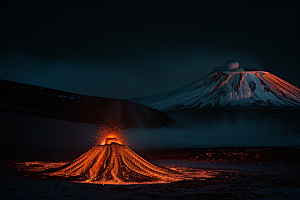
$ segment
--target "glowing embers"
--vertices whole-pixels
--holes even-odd
[[[127,145],[129,145],[127,136],[124,134],[124,130],[121,122],[112,122],[100,126],[94,138],[93,138],[95,145],[102,145],[109,144],[113,142],[120,144]]]

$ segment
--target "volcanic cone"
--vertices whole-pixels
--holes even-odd
[[[154,165],[150,163],[138,155],[125,145],[119,144],[112,142],[113,143],[102,145],[97,145],[73,161],[51,172],[45,173],[42,174],[49,176],[53,176],[66,178],[69,180],[81,182],[87,182],[101,184],[130,184],[153,183],[164,183],[178,181],[184,179],[181,173],[165,168]]]

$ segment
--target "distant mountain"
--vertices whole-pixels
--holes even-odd
[[[300,89],[294,86],[274,75],[268,72],[262,71],[243,71],[237,66],[232,70],[224,71],[214,70],[202,78],[182,87],[165,92],[140,98],[131,99],[130,101],[138,103],[164,112],[177,110],[203,108],[241,108],[258,107],[262,108],[271,107],[279,108],[292,107],[300,108]]]
[[[171,126],[174,121],[170,119],[168,115],[159,111],[129,101],[117,99],[98,97],[89,96],[66,92],[42,87],[2,80],[0,78],[0,111],[12,112],[17,113],[62,120],[95,124],[101,124],[110,123],[117,121],[126,127],[155,127]]]

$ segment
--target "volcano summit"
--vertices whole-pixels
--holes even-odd
[[[201,108],[210,107],[225,108],[238,107],[242,108],[253,107],[281,107],[300,107],[300,89],[294,86],[274,75],[268,72],[262,71],[247,71],[237,70],[241,68],[235,68],[227,71],[214,70],[202,78],[182,87],[158,94],[140,98],[132,99],[131,101],[154,108],[161,111],[166,111],[179,110],[193,108]]]

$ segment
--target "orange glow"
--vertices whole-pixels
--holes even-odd
[[[242,76],[240,80],[239,79],[239,83],[236,89],[236,91],[239,89],[242,84],[242,83],[244,79],[244,73],[241,73]]]
[[[113,142],[118,144],[122,144],[116,136],[117,135],[108,135],[105,140],[104,139],[101,143],[101,145],[110,144]]]
[[[234,100],[243,99],[248,99],[253,97],[253,95],[250,90],[246,90],[242,91],[237,95],[236,93],[240,88],[243,83],[246,74],[252,74],[256,76],[260,82],[260,84],[264,87],[263,89],[268,92],[273,94],[279,97],[284,97],[283,101],[289,101],[290,104],[293,104],[293,102],[299,102],[300,94],[300,89],[294,86],[274,75],[268,72],[260,71],[240,71],[236,72],[231,72],[227,74],[227,78],[226,76],[222,77],[221,81],[214,87],[210,93],[210,94],[216,91],[228,82],[227,87],[231,87],[235,89],[235,93],[233,92],[228,94],[228,96],[229,100],[236,99]],[[241,75],[241,76],[238,83],[234,82],[237,80],[234,80],[231,82],[228,81],[234,76],[232,75],[237,75],[237,74]],[[216,79],[215,78],[214,76],[212,80]]]
[[[281,79],[280,78],[273,75],[271,73],[265,72],[263,75],[265,79],[271,83],[271,85],[274,89],[274,91],[276,91],[278,95],[283,96],[287,96],[293,99],[295,99],[299,98],[300,92],[299,88],[296,87]]]
[[[121,122],[114,121],[114,122],[109,123],[102,125],[101,124],[99,128],[93,139],[96,146],[97,145],[102,145],[109,144],[112,142],[114,142],[120,144],[129,145],[127,136],[124,134],[125,130],[124,130]]]
[[[232,74],[228,76],[226,80],[218,84],[211,92],[215,92],[217,90],[222,86],[231,78]]]

